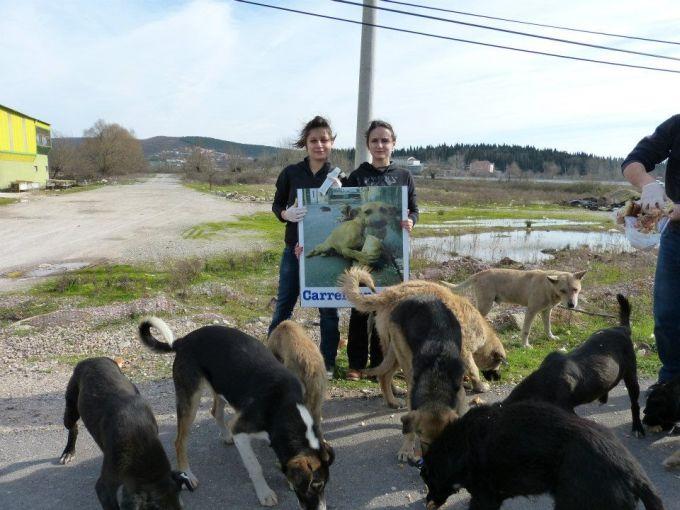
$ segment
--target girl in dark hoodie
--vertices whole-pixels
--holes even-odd
[[[368,149],[372,157],[372,163],[364,162],[357,169],[353,171],[344,183],[345,186],[406,186],[408,191],[408,219],[401,222],[403,228],[410,233],[418,218],[418,209],[414,181],[412,175],[407,169],[394,165],[390,160],[396,141],[396,136],[392,127],[389,123],[381,120],[373,120],[366,132],[366,141]],[[368,315],[352,309],[350,316],[347,350],[349,366],[346,376],[347,380],[359,380],[361,376],[361,370],[366,368],[369,352]],[[373,330],[370,336],[370,367],[377,367],[382,360],[382,354],[377,333]]]

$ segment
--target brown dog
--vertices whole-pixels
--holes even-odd
[[[528,337],[532,323],[536,315],[540,312],[542,317],[546,336],[552,340],[559,339],[551,332],[550,317],[552,308],[561,302],[566,308],[575,308],[578,303],[578,298],[581,288],[581,281],[586,271],[573,273],[558,271],[499,269],[482,270],[458,285],[441,282],[456,293],[468,287],[473,287],[477,308],[483,316],[487,315],[494,303],[503,302],[527,306],[521,337],[525,347],[530,347]]]
[[[445,287],[437,283],[421,280],[413,280],[385,288],[380,294],[364,295],[359,291],[362,284],[375,292],[375,287],[372,277],[366,268],[353,267],[340,276],[339,281],[347,298],[358,311],[365,312],[376,312],[375,322],[385,356],[382,363],[376,368],[364,371],[368,375],[378,375],[382,391],[388,405],[394,408],[399,407],[399,403],[394,396],[391,383],[392,378],[400,366],[405,372],[407,383],[411,385],[411,351],[398,334],[394,334],[392,321],[390,317],[394,308],[402,299],[416,295],[427,294],[437,297],[449,308],[461,325],[462,333],[462,342],[461,357],[476,391],[485,392],[489,390],[489,385],[480,379],[480,368],[484,371],[497,371],[506,358],[504,347],[493,329],[467,298],[454,294]]]
[[[304,401],[312,416],[316,425],[320,428],[322,404],[325,398],[327,385],[325,365],[319,349],[300,325],[290,320],[286,320],[280,323],[271,333],[267,342],[269,348],[276,358],[294,374],[300,379],[305,390]]]

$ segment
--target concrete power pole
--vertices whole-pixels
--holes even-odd
[[[365,141],[364,133],[372,116],[373,70],[375,32],[373,26],[362,25],[359,82],[356,137],[354,168],[355,168],[365,161],[369,161],[369,153]],[[364,0],[363,14],[362,19],[363,23],[375,24],[376,10],[370,7],[376,7],[376,0]]]

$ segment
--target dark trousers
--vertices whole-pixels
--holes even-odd
[[[370,351],[370,368],[377,367],[383,361],[383,355],[378,334],[374,325],[369,340],[368,323],[369,314],[360,312],[352,307],[350,315],[348,334],[347,352],[349,368],[359,370],[366,368],[369,357],[369,349]]]
[[[299,280],[299,263],[292,246],[286,246],[281,259],[279,277],[279,283],[276,307],[268,332],[268,336],[279,323],[290,318],[300,293]],[[339,342],[339,320],[337,308],[319,308],[320,324],[320,348],[327,370],[332,370],[334,366]]]
[[[654,333],[659,356],[662,366],[659,375],[659,382],[666,382],[680,374],[680,222],[670,222],[661,236],[654,285],[654,300],[653,311],[655,322]]]

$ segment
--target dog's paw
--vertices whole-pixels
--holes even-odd
[[[524,348],[527,349],[533,349],[533,347],[529,342],[525,342],[523,345]]]
[[[262,506],[274,506],[278,504],[278,499],[275,492],[267,486],[266,486],[258,490],[256,487],[258,500]]]
[[[407,394],[407,390],[396,385],[392,385],[392,391],[395,395],[400,396],[404,396]]]
[[[393,409],[400,409],[405,408],[406,405],[404,401],[400,399],[394,399],[396,400],[388,401],[386,402],[388,406],[389,407]]]
[[[547,335],[550,340],[557,341],[561,338],[560,337],[551,333]]]
[[[640,424],[639,426],[633,425],[632,430],[634,436],[639,439],[645,437],[645,432],[644,427]]]
[[[404,450],[400,449],[397,455],[398,462],[403,463],[408,463],[409,459],[413,457],[413,453],[412,451]]]
[[[647,427],[647,431],[651,433],[659,433],[663,431],[663,429],[662,427],[657,425],[658,426],[649,426]]]
[[[74,455],[74,453],[70,452],[68,453],[63,453],[59,460],[59,464],[64,465],[68,463],[73,459]]]
[[[182,470],[186,476],[188,480],[188,484],[192,487],[191,488],[190,490],[194,490],[198,487],[199,483],[198,479],[197,478],[190,469],[184,469],[186,470]]]
[[[663,465],[666,469],[671,470],[680,468],[680,450],[669,457],[663,461]]]

